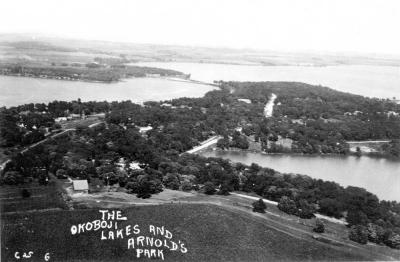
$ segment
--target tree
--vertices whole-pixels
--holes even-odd
[[[137,191],[137,197],[140,198],[146,199],[151,197],[151,192],[152,192],[151,188],[151,184],[148,178],[142,178],[144,179],[140,179],[138,184]]]
[[[147,175],[140,175],[136,178],[131,178],[130,181],[126,183],[126,189],[129,190],[129,193],[136,193],[138,198],[150,198],[152,194],[156,194],[163,191],[162,184],[160,180],[158,179],[151,179],[149,175],[145,174]]]
[[[216,190],[215,185],[211,182],[206,182],[204,185],[204,193],[210,195],[211,195],[215,194]]]
[[[265,211],[267,207],[263,200],[260,197],[260,199],[252,203],[253,208],[253,212],[264,213],[265,213]]]
[[[368,241],[368,232],[366,227],[362,225],[353,225],[350,229],[349,235],[349,239],[353,241],[357,242],[361,244],[366,244]]]
[[[324,224],[320,219],[316,219],[315,222],[315,227],[313,229],[314,232],[319,233],[324,233],[325,229],[325,225]]]
[[[278,204],[278,208],[282,211],[288,214],[290,214],[297,215],[298,211],[296,204],[294,201],[286,196],[282,196]]]
[[[357,224],[365,225],[369,222],[368,218],[364,212],[357,210],[352,210],[354,209],[350,210],[349,210],[347,215],[346,220],[350,225],[359,225]]]
[[[249,145],[249,142],[248,142],[246,137],[240,134],[240,132],[236,131],[233,133],[232,140],[230,146],[242,149],[248,149]]]
[[[178,190],[180,186],[179,175],[180,174],[174,173],[169,173],[163,178],[163,182],[165,186],[166,187],[173,190]]]
[[[341,203],[336,199],[329,198],[325,198],[319,201],[319,212],[326,215],[331,216],[338,218],[339,218],[343,215],[341,213],[342,207]]]
[[[217,147],[223,149],[228,149],[229,147],[229,139],[228,137],[224,137],[220,139],[217,142]]]
[[[17,127],[18,120],[19,120],[17,115],[14,115],[10,112],[6,112],[5,110],[2,112],[0,112],[0,134],[1,136],[4,140],[6,146],[14,146],[20,143],[22,138],[22,134],[18,126]]]

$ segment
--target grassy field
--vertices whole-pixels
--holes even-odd
[[[25,184],[22,186],[6,186],[4,185],[0,187],[0,209],[2,213],[11,212],[20,212],[36,210],[51,209],[57,208],[58,209],[65,208],[65,204],[63,200],[60,192],[55,184],[51,183],[46,186],[39,185],[36,183],[31,183],[29,184]],[[27,189],[31,194],[31,196],[27,198],[23,198],[21,193],[22,189]]]
[[[307,239],[302,239],[297,236],[284,233],[270,226],[262,219],[256,216],[251,216],[221,207],[201,204],[166,204],[157,206],[141,206],[124,209],[122,214],[129,219],[123,222],[119,227],[138,224],[142,230],[150,225],[163,226],[174,234],[172,240],[183,242],[189,251],[184,254],[180,252],[164,250],[165,261],[237,261],[318,260],[369,260],[374,259],[365,254],[347,248],[334,246],[319,242],[311,238]],[[139,259],[135,258],[136,252],[127,249],[127,239],[109,240],[100,240],[100,231],[93,231],[77,235],[72,235],[70,229],[72,225],[92,221],[101,217],[97,209],[90,210],[54,211],[38,213],[3,215],[2,253],[2,261],[12,261],[15,251],[34,251],[31,261],[43,261],[43,255],[49,251],[52,261],[120,261],[147,260],[147,258]],[[143,236],[151,236],[147,231]]]

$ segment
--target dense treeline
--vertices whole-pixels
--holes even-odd
[[[80,64],[69,66],[71,65],[57,66],[31,66],[7,65],[0,67],[0,74],[7,75],[29,76],[33,77],[52,78],[56,79],[73,80],[95,81],[104,82],[111,82],[120,80],[124,78],[135,77],[144,77],[149,74],[155,74],[163,76],[173,76],[182,75],[182,73],[174,70],[126,65],[117,65],[107,66],[97,63],[89,63],[85,65]]]
[[[12,147],[22,145],[28,145],[43,139],[45,134],[52,130],[56,130],[61,127],[54,121],[58,117],[67,117],[72,114],[77,115],[87,115],[108,112],[113,104],[106,102],[83,102],[79,99],[76,101],[69,102],[61,101],[54,101],[47,104],[41,103],[33,103],[7,108],[0,108],[0,126],[1,146]]]
[[[349,150],[346,140],[384,139],[398,139],[400,135],[400,105],[388,100],[378,99],[372,99],[340,92],[327,88],[297,83],[268,82],[260,83],[248,83],[222,82],[220,90],[211,91],[201,98],[182,98],[173,100],[166,103],[154,102],[147,102],[144,107],[128,102],[85,102],[75,101],[70,103],[57,101],[47,104],[31,104],[13,108],[14,112],[20,112],[25,110],[39,112],[45,111],[53,117],[64,116],[69,113],[83,113],[87,114],[105,112],[109,112],[108,121],[117,124],[143,126],[151,125],[153,129],[149,135],[154,139],[165,139],[166,143],[160,144],[181,153],[213,134],[219,134],[225,138],[218,143],[221,148],[236,147],[245,150],[248,146],[245,135],[260,143],[262,149],[268,152],[327,153],[346,154]],[[265,118],[263,114],[263,108],[273,92],[278,97],[275,103],[273,117]],[[278,139],[291,139],[292,143],[289,148],[281,148]],[[389,154],[397,155],[396,147],[392,149],[381,149]],[[239,100],[244,98],[249,99],[252,103],[244,103]],[[156,131],[162,128],[162,132]]]
[[[239,98],[251,99],[252,103],[246,106],[251,113],[251,108],[264,105],[273,92],[277,95],[273,116],[267,124],[250,122],[250,132],[264,139],[278,135],[293,140],[291,151],[302,153],[346,153],[348,150],[345,140],[400,139],[400,105],[387,99],[368,98],[336,91],[325,87],[308,85],[301,83],[267,82],[246,82],[242,83],[234,82],[222,82],[222,88],[234,91],[232,96]]]

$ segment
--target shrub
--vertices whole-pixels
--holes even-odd
[[[204,193],[210,195],[211,195],[215,194],[216,190],[214,184],[211,182],[206,182],[204,185]]]
[[[118,179],[119,183],[118,181],[120,187],[125,187],[127,185],[127,181],[128,181],[126,177],[119,177]]]
[[[298,211],[297,207],[294,201],[287,197],[288,196],[283,196],[280,200],[278,204],[278,208],[282,211],[288,214],[290,214],[297,215]]]
[[[183,191],[191,191],[193,187],[192,183],[188,181],[184,181],[181,185],[182,192]]]
[[[127,185],[126,183],[125,187],[128,191],[129,193],[133,193],[137,192],[139,185],[138,181],[135,178],[134,180],[127,182]]]
[[[299,201],[299,207],[300,209],[298,214],[300,218],[306,219],[310,219],[314,217],[314,214],[315,210],[314,206],[310,204],[305,200],[303,200],[303,199]]]
[[[315,227],[313,229],[314,232],[319,233],[324,233],[325,229],[325,227],[323,223],[320,219],[316,219],[315,223]]]
[[[146,199],[151,197],[151,184],[149,180],[147,179],[142,179],[139,183],[137,191],[137,197],[140,198]]]
[[[56,172],[56,177],[59,179],[63,179],[67,178],[67,172],[63,169],[58,169]]]
[[[5,173],[3,178],[4,184],[11,185],[15,185],[24,183],[23,182],[23,176],[17,171],[9,171]]]
[[[265,211],[267,207],[263,200],[260,197],[260,199],[254,202],[253,201],[252,207],[253,205],[253,212],[264,213],[265,213]]]
[[[229,195],[229,186],[225,184],[222,184],[217,194],[220,195]]]
[[[400,249],[400,235],[391,231],[392,230],[389,230],[385,232],[384,237],[384,243],[388,246],[392,248]]]
[[[178,190],[180,186],[179,175],[175,173],[169,173],[163,178],[163,182],[165,186],[166,187],[173,190]]]
[[[366,227],[362,225],[355,225],[350,228],[349,237],[350,240],[363,244],[366,244],[368,241],[368,231]]]
[[[31,194],[27,189],[23,189],[21,192],[23,198],[28,198],[32,195]]]
[[[383,228],[381,226],[371,223],[370,222],[367,226],[368,236],[368,240],[370,241],[378,244],[383,243],[384,239],[385,232]]]

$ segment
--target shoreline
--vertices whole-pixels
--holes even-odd
[[[316,157],[347,157],[351,156],[356,157],[365,157],[377,159],[383,159],[395,162],[399,162],[400,164],[400,158],[393,157],[384,155],[376,155],[376,153],[364,153],[360,155],[357,155],[357,153],[350,152],[347,154],[342,154],[328,153],[324,154],[320,153],[320,154],[317,153],[309,154],[290,152],[274,153],[270,153],[258,150],[242,149],[232,148],[226,149],[222,149],[215,146],[213,147],[209,146],[211,147],[208,147],[198,151],[198,153],[201,153],[208,150],[209,151],[225,152],[248,153],[254,153],[262,155],[271,156],[279,155],[281,156],[285,155],[289,156],[293,156]]]
[[[179,77],[173,76],[164,76],[156,77],[152,76],[134,77],[135,76],[131,77],[122,78],[118,80],[106,81],[97,80],[79,79],[61,79],[58,77],[43,77],[30,75],[10,74],[4,74],[0,73],[0,76],[8,77],[29,78],[33,79],[52,80],[61,81],[76,82],[93,83],[110,84],[122,82],[125,82],[126,80],[138,78],[143,78],[160,79],[170,81],[182,82],[195,84],[206,85],[217,87],[221,87],[219,85],[211,83],[196,80],[188,79],[180,79]]]

